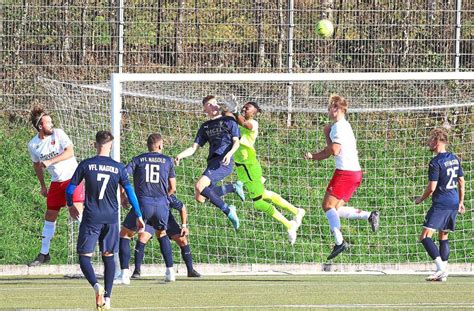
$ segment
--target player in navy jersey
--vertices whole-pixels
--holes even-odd
[[[141,208],[145,222],[156,230],[156,234],[160,245],[160,249],[164,259],[166,267],[166,274],[165,281],[174,281],[175,277],[173,267],[173,258],[169,236],[166,233],[169,215],[169,201],[168,197],[176,191],[176,181],[173,160],[169,157],[161,153],[163,149],[163,140],[160,134],[149,134],[147,141],[148,152],[133,158],[126,168],[128,174],[133,174],[134,186]],[[135,234],[134,221],[137,216],[132,210],[124,221],[121,231],[119,259],[122,271],[121,276],[122,283],[129,284],[130,280],[129,266],[130,252],[130,239]]]
[[[423,194],[414,201],[418,205],[432,194],[432,206],[426,215],[420,239],[428,254],[435,262],[437,269],[435,273],[426,278],[427,281],[446,281],[448,275],[447,270],[447,264],[450,251],[448,237],[448,233],[455,230],[456,219],[457,213],[465,213],[464,202],[464,181],[463,172],[460,159],[452,153],[446,151],[446,146],[448,142],[448,133],[443,129],[439,128],[433,130],[428,141],[428,145],[431,151],[436,154],[429,164],[429,182]],[[436,246],[431,237],[435,231],[439,231],[439,250]]]
[[[233,157],[239,146],[239,140],[240,134],[238,125],[232,117],[222,115],[220,107],[217,103],[216,96],[210,95],[203,99],[203,108],[209,119],[200,126],[192,146],[186,149],[176,156],[175,161],[176,165],[179,165],[181,159],[188,157],[194,154],[198,148],[204,146],[208,141],[209,145],[209,152],[207,160],[207,167],[195,185],[195,200],[203,204],[206,198],[214,205],[227,215],[236,231],[239,227],[239,220],[237,215],[235,206],[226,204],[220,196],[223,194],[220,187],[215,184],[222,180],[232,172],[234,162]]]
[[[138,217],[137,222],[137,229],[142,230],[145,226],[138,201],[129,180],[124,165],[109,158],[113,140],[113,135],[107,131],[99,131],[96,135],[96,142],[97,156],[85,160],[81,162],[74,173],[66,190],[66,196],[68,208],[74,208],[72,199],[75,188],[84,180],[85,184],[85,206],[77,240],[77,250],[80,266],[84,275],[94,289],[96,296],[96,306],[98,310],[110,308],[110,301],[115,271],[115,266],[113,254],[118,251],[119,236],[117,191],[120,184],[123,187]],[[98,283],[91,262],[91,258],[98,241],[104,265],[104,286]]]
[[[166,234],[167,232],[168,237],[176,242],[180,248],[182,257],[187,269],[187,276],[195,278],[196,277],[202,277],[196,270],[194,270],[191,250],[187,238],[189,231],[187,220],[187,212],[183,203],[173,194],[169,198],[170,208]],[[135,256],[134,260],[135,268],[131,278],[140,278],[141,274],[141,266],[143,261],[145,245],[153,236],[156,231],[151,225],[146,224],[144,232],[139,233],[137,242],[135,248]],[[127,215],[122,225],[121,237],[128,233],[135,232],[137,231],[135,223],[136,216],[132,209]],[[122,249],[120,251],[121,265],[127,269],[129,268],[130,250],[125,254]],[[121,276],[113,281],[119,284],[129,284],[131,280],[122,274]],[[176,221],[170,209],[175,209],[179,211],[181,220],[181,227]],[[128,203],[128,200],[127,202],[123,202],[125,207]]]

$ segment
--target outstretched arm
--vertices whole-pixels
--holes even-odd
[[[313,153],[309,152],[305,153],[304,158],[304,159],[309,160],[319,160],[317,161],[323,160],[330,157],[330,156],[339,154],[339,153],[341,149],[341,145],[336,143],[330,143],[330,144],[325,147],[325,148],[318,152]]]
[[[415,199],[415,204],[419,204],[422,202],[432,194],[435,190],[437,185],[437,181],[429,181],[429,182],[423,194],[419,197]]]
[[[177,155],[175,159],[175,165],[178,166],[181,159],[191,156],[196,152],[199,147],[200,146],[196,143],[192,143],[194,144],[190,147],[186,149]]]

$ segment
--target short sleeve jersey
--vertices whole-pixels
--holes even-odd
[[[133,174],[134,187],[137,196],[140,201],[144,200],[151,201],[168,196],[169,178],[173,178],[176,177],[173,161],[170,157],[157,152],[148,152],[133,158],[131,162],[126,166],[127,174]]]
[[[337,122],[332,125],[330,132],[330,138],[332,143],[336,143],[341,145],[341,149],[338,155],[335,156],[336,169],[342,170],[353,171],[360,171],[361,169],[359,162],[358,156],[358,152],[356,144],[356,140],[351,126],[349,122],[344,118]]]
[[[62,129],[54,128],[52,135],[47,136],[43,139],[40,139],[38,135],[35,135],[28,144],[28,148],[32,161],[36,163],[42,161],[51,159],[63,153],[68,146],[72,146],[72,143],[70,139]],[[78,165],[77,161],[75,157],[70,158],[50,165],[47,169],[51,176],[51,181],[58,182],[65,181],[70,179]]]
[[[233,143],[232,138],[235,137],[240,138],[240,132],[236,121],[231,117],[225,116],[210,120],[203,123],[199,129],[195,138],[195,143],[202,147],[209,141],[209,149],[208,162],[216,158],[221,158],[231,150]]]
[[[123,187],[129,184],[128,176],[124,165],[106,156],[97,156],[87,159],[81,162],[75,172],[70,183],[77,186],[82,180],[85,180],[85,206],[83,214],[83,220],[87,223],[101,224],[114,223],[118,222],[118,208],[117,191],[119,184]]]
[[[459,205],[458,182],[457,178],[463,176],[463,172],[460,161],[454,154],[447,152],[437,154],[430,162],[429,165],[429,181],[437,181],[437,185],[432,197],[432,207],[439,209],[448,209],[457,210]]]
[[[258,122],[254,119],[246,121],[252,124],[252,130],[248,129],[242,126],[239,126],[240,131],[241,135],[240,141],[240,145],[238,149],[234,155],[235,162],[242,164],[253,164],[258,162],[255,148],[255,144],[258,134]]]

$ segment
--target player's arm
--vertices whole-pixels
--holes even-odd
[[[65,191],[66,197],[66,202],[68,207],[69,213],[72,218],[76,220],[80,218],[80,212],[74,204],[73,201],[73,195],[76,188],[81,182],[83,179],[82,169],[82,165],[80,164],[76,169]]]
[[[53,158],[48,160],[42,161],[42,165],[45,167],[47,167],[58,162],[60,162],[71,158],[75,156],[74,155],[73,145],[71,144],[66,147],[63,152],[57,156]]]
[[[170,178],[169,177],[168,184],[169,184],[168,187],[168,196],[169,196],[173,195],[176,191],[176,178],[174,177]]]
[[[132,206],[138,218],[137,219],[137,226],[138,232],[143,232],[145,225],[143,220],[141,211],[139,203],[136,195],[130,183],[126,183],[123,187],[128,198],[128,200]]]
[[[193,143],[193,145],[180,153],[175,157],[175,165],[178,166],[181,159],[191,156],[196,152],[199,147],[199,144],[197,143]]]
[[[246,119],[245,118],[245,117],[237,113],[233,115],[235,118],[238,124],[243,127],[249,130],[252,130],[253,128],[253,124]]]
[[[233,142],[231,150],[225,155],[223,159],[223,163],[224,165],[228,165],[229,164],[234,153],[236,152],[240,145],[239,138],[240,137],[232,137],[232,140]]]
[[[458,212],[462,214],[464,214],[465,210],[464,204],[465,186],[465,181],[463,176],[459,176],[461,177],[458,177],[458,187],[459,201],[459,205]]]
[[[429,181],[429,182],[425,190],[422,195],[415,200],[415,204],[419,204],[422,202],[432,194],[435,190],[438,182],[436,181]]]
[[[185,206],[183,206],[180,210],[181,225],[181,236],[185,236],[189,235],[189,231],[187,219],[187,211]]]
[[[332,143],[331,141],[325,148],[318,152],[313,153],[309,152],[305,153],[304,158],[304,159],[309,160],[319,160],[317,161],[323,160],[330,157],[330,156],[337,155],[339,154],[341,149],[341,145],[337,143]]]
[[[43,170],[43,166],[42,162],[33,162],[33,167],[36,175],[41,187],[41,192],[39,193],[45,197],[47,196],[48,190],[45,183]]]

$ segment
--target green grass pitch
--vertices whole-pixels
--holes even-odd
[[[178,278],[175,283],[164,283],[161,278],[146,278],[135,280],[129,286],[119,285],[113,286],[112,307],[119,310],[136,310],[209,309],[230,310],[343,309],[425,309],[438,310],[443,309],[472,310],[474,303],[474,276],[450,276],[447,282],[426,282],[423,275],[334,275],[297,275],[221,276],[206,276],[201,279]],[[11,309],[69,309],[92,310],[95,305],[94,292],[85,279],[66,279],[61,276],[41,277],[0,277],[0,308]]]

